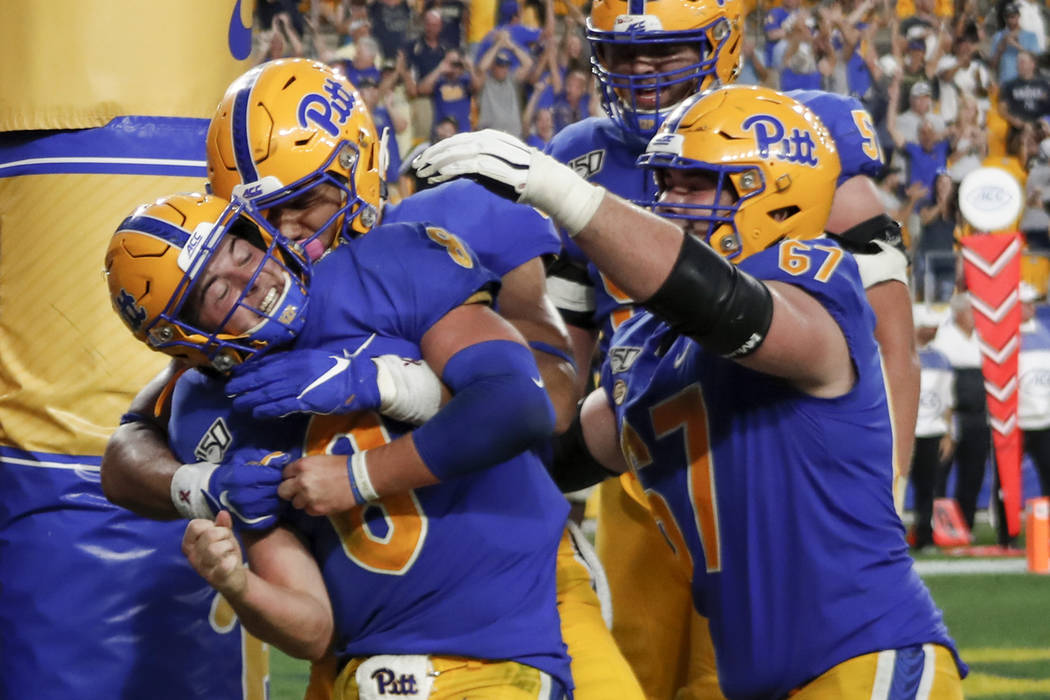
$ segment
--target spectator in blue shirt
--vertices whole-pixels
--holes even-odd
[[[480,89],[480,83],[467,57],[457,50],[449,50],[436,68],[418,83],[418,94],[432,96],[433,114],[433,123],[435,127],[448,117],[453,117],[459,129],[469,131],[471,127],[471,97]],[[435,135],[432,131],[430,139],[435,140]]]
[[[1020,52],[1027,51],[1035,55],[1039,55],[1039,41],[1035,34],[1020,27],[1020,11],[1016,3],[1008,3],[1004,9],[1005,26],[993,36],[991,43],[992,63],[998,73],[1000,86],[1005,83],[1017,77],[1017,60]]]
[[[800,0],[783,0],[781,6],[772,8],[767,14],[764,23],[765,45],[763,58],[765,66],[776,66],[773,53],[778,43],[786,37],[787,31],[784,25],[788,18],[799,9]]]

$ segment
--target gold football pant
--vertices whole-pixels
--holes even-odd
[[[633,476],[625,475],[619,479],[607,479],[599,486],[596,548],[609,582],[613,613],[613,637],[634,671],[648,700],[703,700],[723,698],[718,683],[715,657],[706,619],[695,611],[688,576],[674,560],[671,550],[648,510],[638,499],[645,497]],[[620,481],[627,481],[635,494],[626,491]]]

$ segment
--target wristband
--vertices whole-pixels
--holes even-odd
[[[210,506],[204,495],[213,472],[220,466],[213,463],[201,462],[193,464],[183,464],[173,474],[170,485],[170,497],[175,508],[182,517],[189,519],[214,519],[216,514]]]
[[[359,505],[374,501],[379,500],[379,495],[376,491],[369,477],[366,458],[366,450],[352,453],[348,458],[348,474],[351,490],[355,500]]]

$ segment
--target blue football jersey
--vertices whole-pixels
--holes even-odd
[[[781,697],[842,661],[869,652],[934,641],[955,649],[936,606],[913,568],[892,496],[892,430],[877,346],[873,336],[874,316],[866,301],[855,262],[829,239],[788,240],[743,260],[739,266],[759,278],[791,283],[813,295],[841,326],[858,375],[855,387],[842,397],[823,399],[803,394],[782,379],[754,371],[710,353],[690,338],[679,336],[646,311],[625,322],[614,335],[601,381],[616,413],[624,454],[646,491],[654,513],[686,574],[692,576],[695,608],[709,619],[722,690],[732,698]]]
[[[534,453],[526,452],[494,467],[386,499],[324,519],[293,510],[285,517],[303,536],[321,567],[333,605],[337,631],[336,653],[344,658],[377,654],[447,654],[490,659],[510,659],[541,669],[572,688],[568,659],[555,603],[555,558],[569,508]],[[367,344],[364,356],[391,353],[419,359],[421,337],[442,316],[496,279],[458,239],[439,229],[416,224],[386,224],[349,244],[336,248],[314,266],[310,311],[295,347],[352,351]],[[192,371],[179,380],[173,399],[172,442],[179,459],[190,460],[218,438],[230,449],[282,450],[296,456],[307,454],[345,454],[386,444],[412,428],[369,411],[319,416],[300,414],[264,423],[231,411],[221,382]]]
[[[493,193],[475,182],[464,179],[457,179],[421,191],[384,210],[383,222],[425,222],[453,231],[469,245],[484,266],[501,276],[533,258],[557,254],[560,249],[559,235],[551,220],[530,206],[514,203]]]
[[[636,161],[646,148],[647,140],[620,129],[609,117],[592,117],[570,125],[556,134],[548,145],[547,152],[555,159],[571,166],[578,174],[620,196],[637,203],[650,200],[656,192],[655,182],[648,173],[636,165]],[[568,236],[563,236],[563,254],[580,267],[585,267],[589,285],[593,290],[593,300],[587,323],[601,332],[600,351],[603,357],[613,330],[633,313],[633,301],[594,266]],[[559,308],[568,312],[578,311],[572,303],[552,293]]]
[[[836,146],[841,165],[838,185],[857,175],[876,177],[884,166],[884,158],[872,117],[858,100],[852,96],[817,90],[795,90],[785,93],[811,109],[827,127]]]

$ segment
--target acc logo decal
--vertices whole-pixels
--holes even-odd
[[[148,315],[146,309],[136,303],[135,298],[125,290],[121,289],[119,294],[114,302],[114,306],[132,330],[138,331]]]
[[[634,363],[642,351],[640,347],[622,346],[615,346],[609,352],[608,357],[612,373],[620,373],[628,370]]]
[[[767,158],[772,154],[777,159],[813,167],[817,166],[819,162],[815,155],[816,144],[808,131],[802,131],[796,128],[792,129],[791,135],[787,136],[785,127],[779,119],[767,114],[749,116],[742,124],[743,129],[753,131],[760,157]]]
[[[256,184],[245,188],[241,194],[245,199],[252,199],[262,194],[263,193],[263,189],[261,185]]]
[[[347,121],[355,105],[355,97],[337,82],[331,79],[327,79],[323,89],[328,97],[315,93],[311,93],[303,97],[299,104],[298,111],[298,120],[301,127],[305,128],[309,122],[313,122],[334,137],[339,135],[340,128],[332,119],[334,112],[340,126]]]
[[[219,417],[210,426],[194,450],[194,455],[201,461],[215,463],[221,463],[226,451],[232,443],[232,435],[223,418]]]
[[[602,169],[605,158],[605,149],[601,149],[592,151],[577,157],[567,163],[578,175],[587,179],[598,173]]]

